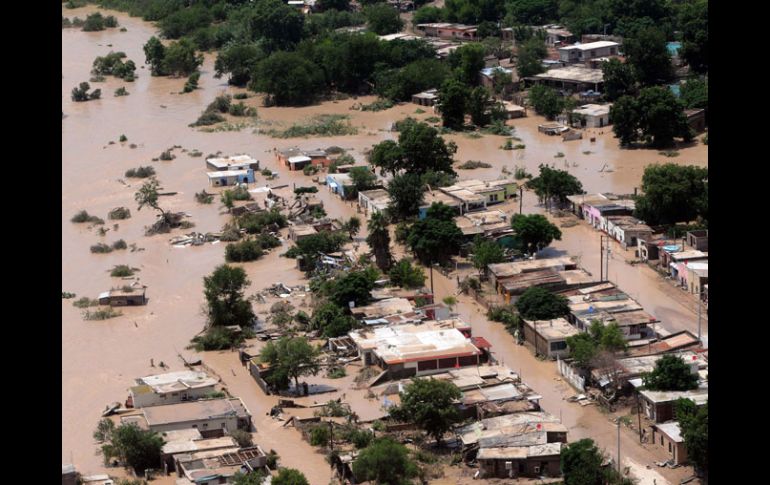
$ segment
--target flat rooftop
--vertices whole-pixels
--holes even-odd
[[[602,69],[594,69],[578,66],[567,66],[569,67],[554,68],[549,70],[544,73],[538,74],[527,79],[535,79],[553,81],[560,81],[577,82],[595,84],[604,82]]]
[[[456,327],[456,323],[450,327],[442,322],[426,322],[420,325],[412,324],[400,325],[352,331],[348,334],[354,341],[358,347],[364,350],[373,350],[376,355],[389,364],[409,362],[432,358],[478,355],[482,352],[470,342]]]
[[[230,177],[246,175],[248,174],[248,170],[226,170],[222,171],[207,172],[207,176],[211,179],[213,178],[226,177]]]
[[[249,412],[239,398],[232,398],[228,399],[213,399],[150,407],[141,409],[149,426],[164,425],[168,424],[211,419],[224,416],[235,416],[244,418],[250,416]]]
[[[567,268],[573,268],[578,265],[569,257],[565,256],[561,257],[501,263],[487,265],[488,269],[499,279],[523,273],[552,268],[563,270]]]
[[[442,203],[448,206],[453,207],[458,207],[461,205],[461,201],[457,198],[444,192],[440,190],[434,190],[430,191],[426,191],[424,194],[423,205],[422,203],[421,207],[430,207],[434,203]]]
[[[580,107],[580,108],[573,110],[573,113],[579,114],[587,116],[605,116],[609,114],[611,106],[611,104],[604,105],[592,104],[588,104]]]
[[[658,430],[668,436],[671,440],[675,442],[680,443],[684,442],[681,432],[679,424],[677,421],[673,421],[654,425]]]
[[[604,48],[608,47],[619,46],[620,44],[616,42],[608,41],[598,41],[582,44],[577,44],[569,46],[559,48],[559,50],[577,50],[586,51],[594,49]]]
[[[149,386],[157,393],[167,393],[212,386],[217,384],[218,380],[208,375],[207,373],[198,371],[180,371],[143,377],[136,380],[139,385],[143,384]]]
[[[477,455],[477,460],[495,460],[524,459],[532,457],[561,455],[562,442],[548,443],[530,446],[518,447],[496,447],[480,448]]]
[[[579,334],[580,332],[577,328],[572,325],[564,318],[556,318],[558,319],[546,320],[536,320],[532,321],[522,320],[529,327],[534,329],[537,333],[547,340],[561,340]]]
[[[414,310],[412,303],[407,298],[399,298],[397,297],[380,300],[369,305],[358,307],[351,309],[352,313],[356,315],[362,315],[368,318],[379,317],[401,313],[408,313]]]

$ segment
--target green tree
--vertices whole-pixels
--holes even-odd
[[[630,64],[620,62],[617,58],[613,58],[606,62],[602,63],[601,67],[603,72],[604,86],[604,94],[608,101],[614,101],[624,96],[634,94],[636,81],[633,70]]]
[[[161,449],[165,443],[162,437],[157,433],[139,428],[135,423],[120,425],[112,432],[108,443],[102,445],[101,450],[106,463],[114,458],[134,469],[137,475],[142,475],[147,468],[159,468]]]
[[[138,205],[137,210],[141,210],[144,207],[149,207],[160,212],[161,217],[165,220],[168,220],[168,213],[161,208],[158,202],[159,194],[158,190],[161,188],[159,182],[156,178],[152,177],[149,181],[145,182],[135,194],[134,198]]]
[[[257,0],[253,7],[247,10],[248,14],[247,27],[250,31],[253,40],[260,38],[268,53],[278,50],[290,50],[301,40],[304,27],[304,15],[296,9],[280,0]]]
[[[398,175],[392,178],[388,185],[387,190],[390,197],[390,202],[388,207],[389,213],[397,219],[405,219],[413,217],[417,215],[424,199],[424,194],[423,185],[419,174],[407,173],[402,175]]]
[[[72,101],[79,102],[86,102],[89,98],[88,91],[90,87],[89,83],[85,82],[81,82],[78,87],[73,88],[71,96]]]
[[[406,258],[404,258],[399,261],[390,269],[389,274],[390,282],[394,285],[405,288],[419,288],[423,287],[426,277],[421,267],[415,265],[413,266],[410,260]]]
[[[374,146],[369,156],[369,160],[372,165],[379,168],[381,175],[385,175],[385,173],[389,173],[394,176],[403,166],[403,152],[396,141],[392,140],[386,140]]]
[[[355,325],[355,321],[351,316],[347,315],[341,307],[331,302],[326,302],[315,309],[310,324],[311,328],[315,330],[321,330],[324,338],[332,338],[346,335]]]
[[[249,302],[244,299],[244,290],[250,283],[243,268],[222,265],[217,267],[211,275],[204,277],[204,294],[207,304],[207,314],[209,326],[221,326],[238,325],[242,327],[250,326],[255,319],[255,315]]]
[[[477,43],[466,43],[451,53],[447,60],[449,64],[457,73],[458,80],[467,86],[475,86],[479,84],[480,71],[484,68],[484,49],[482,45]]]
[[[602,470],[603,456],[592,439],[583,439],[566,445],[562,450],[561,457],[561,468],[564,478],[565,485],[596,485],[606,483],[604,479],[604,474]]]
[[[434,6],[423,6],[414,11],[412,19],[413,27],[419,24],[441,22],[444,18],[444,10]]]
[[[233,485],[260,485],[264,482],[265,476],[264,472],[260,470],[256,470],[248,473],[236,472],[233,476]]]
[[[378,268],[384,272],[389,270],[392,262],[392,257],[390,251],[390,236],[388,228],[388,223],[385,215],[380,212],[374,212],[371,217],[368,224],[368,234],[366,241],[369,246],[373,251]]]
[[[166,75],[181,76],[187,76],[198,69],[203,62],[203,55],[195,55],[195,47],[191,40],[183,38],[177,42],[173,42],[166,48],[162,63],[162,70]]]
[[[349,172],[349,176],[357,193],[358,192],[371,189],[377,186],[378,183],[376,175],[367,167],[353,167]]]
[[[148,41],[143,48],[146,59],[145,63],[151,65],[151,76],[161,76],[166,75],[163,65],[166,52],[166,48],[157,37],[153,36]]]
[[[688,141],[693,137],[683,111],[683,106],[669,89],[662,87],[643,88],[636,100],[636,110],[642,135],[644,141],[657,148],[666,147],[672,145],[676,136]]]
[[[708,113],[708,80],[690,79],[680,87],[680,99],[686,108],[690,108],[705,109]]]
[[[690,2],[683,2],[679,5],[678,14],[678,21],[680,28],[682,39],[682,46],[679,52],[680,57],[687,63],[694,72],[703,74],[708,72],[708,0],[695,0]]]
[[[508,14],[507,18],[515,19],[517,23],[528,25],[542,25],[558,19],[558,2],[555,0],[511,0],[505,3],[506,10]]]
[[[99,421],[96,429],[93,434],[94,440],[100,443],[110,440],[115,429],[114,421],[108,418],[104,418]]]
[[[520,296],[515,305],[520,315],[527,320],[549,320],[566,316],[570,311],[568,301],[564,296],[553,293],[542,287],[530,287]]]
[[[505,259],[502,247],[494,241],[490,241],[485,239],[478,235],[474,241],[472,252],[472,259],[474,267],[479,271],[479,276],[482,277],[486,272],[487,266],[490,264],[502,263]]]
[[[365,271],[355,271],[346,273],[336,281],[330,299],[340,307],[347,308],[350,302],[354,301],[357,306],[365,305],[371,298],[370,293],[374,286],[374,280]]]
[[[490,121],[490,117],[489,110],[491,106],[491,100],[487,88],[482,86],[478,86],[471,91],[467,103],[467,108],[471,117],[472,123],[480,127],[486,126]]]
[[[566,338],[566,342],[569,349],[569,354],[579,368],[587,370],[592,368],[592,362],[598,353],[599,349],[596,343],[589,333],[583,332]]]
[[[534,85],[529,92],[529,101],[537,113],[542,115],[551,120],[553,119],[564,110],[564,99],[552,88],[542,85]]]
[[[462,419],[454,404],[462,397],[462,392],[452,382],[434,379],[418,379],[413,380],[400,394],[401,402],[399,406],[391,408],[390,415],[399,421],[412,422],[436,439],[437,443],[441,444],[443,436],[456,423]]]
[[[698,407],[692,400],[681,398],[675,402],[675,415],[676,419],[679,423],[681,433],[683,437],[689,460],[694,464],[696,472],[707,477],[708,475],[708,401],[705,405]]]
[[[543,215],[537,214],[526,215],[522,214],[513,214],[511,225],[516,234],[516,238],[521,245],[523,250],[528,254],[534,254],[545,248],[554,240],[561,240],[561,232],[558,227],[553,224],[546,218]]]
[[[235,439],[239,447],[244,448],[255,446],[253,444],[253,438],[250,432],[243,430],[237,429],[230,432],[230,436]]]
[[[620,139],[621,146],[629,146],[639,138],[639,117],[637,113],[637,106],[635,98],[631,96],[623,96],[614,102],[610,109],[610,115],[613,125],[612,129],[616,137]]]
[[[163,18],[159,23],[160,30],[163,36],[168,39],[177,39],[198,29],[207,27],[213,21],[213,16],[206,6],[199,4],[186,8],[180,9]]]
[[[418,468],[409,458],[409,452],[405,446],[388,437],[382,437],[374,440],[364,449],[358,455],[352,466],[353,473],[359,482],[372,481],[378,485],[390,484],[395,485],[408,484],[410,478],[417,476]]]
[[[698,388],[698,375],[691,372],[690,366],[685,363],[679,356],[667,354],[656,361],[655,366],[652,372],[642,374],[643,385],[647,389],[659,391],[684,391]]]
[[[312,103],[324,88],[323,78],[317,65],[295,52],[284,52],[280,51],[273,54],[258,63],[248,89],[253,91],[266,93],[274,103],[280,106],[306,105]]]
[[[359,231],[361,226],[361,222],[359,218],[353,215],[343,226],[344,230],[349,234],[352,240]]]
[[[345,11],[350,8],[350,0],[319,0],[316,5],[323,11],[332,10]]]
[[[462,233],[453,220],[454,210],[441,203],[433,203],[427,212],[426,218],[413,224],[408,233],[406,244],[415,255],[423,264],[446,263],[453,255],[458,253],[462,240]]]
[[[437,104],[442,116],[442,125],[448,128],[457,130],[461,130],[464,124],[465,118],[466,106],[469,100],[469,92],[465,85],[454,79],[447,79],[439,90]]]
[[[403,154],[403,169],[411,173],[423,174],[429,171],[441,172],[456,175],[452,168],[453,156],[457,150],[457,145],[453,142],[446,143],[436,129],[424,123],[416,122],[406,124],[399,134],[399,146]]]
[[[309,482],[302,472],[298,470],[289,468],[281,468],[277,475],[272,478],[272,485],[309,485]]]
[[[527,188],[532,189],[538,197],[541,203],[545,203],[547,209],[550,201],[555,201],[560,204],[566,204],[568,195],[580,194],[584,193],[581,182],[574,176],[563,170],[553,169],[542,163],[539,168],[540,172],[538,176],[531,179],[526,184]]]
[[[615,352],[622,350],[626,350],[628,348],[628,344],[620,328],[616,322],[612,322],[605,326],[606,325],[601,324],[602,328],[601,338],[599,339],[600,347],[604,350]]]
[[[410,101],[412,95],[432,88],[439,88],[450,74],[448,66],[443,62],[437,59],[420,59],[403,66],[383,71],[376,77],[375,86],[376,92],[382,96],[397,101]]]
[[[307,375],[316,375],[320,370],[319,360],[320,350],[309,343],[305,337],[283,337],[276,341],[271,341],[260,351],[260,359],[271,366],[271,372],[265,377],[266,382],[278,389],[288,389],[290,380],[294,380],[296,392],[300,393],[299,377]]]
[[[673,68],[667,46],[665,34],[657,28],[651,27],[636,32],[633,37],[624,39],[623,48],[627,58],[627,62],[631,67],[635,77],[643,87],[648,86],[653,86],[669,82],[673,77]]]
[[[105,20],[101,13],[97,12],[96,13],[88,15],[83,25],[82,30],[88,32],[105,30]]]
[[[694,220],[699,215],[708,217],[707,192],[708,169],[694,166],[683,166],[670,163],[661,165],[656,164],[647,166],[642,179],[642,194],[636,201],[635,216],[652,225],[671,225],[681,222],[688,222]]]
[[[219,50],[215,64],[215,77],[220,78],[225,74],[229,73],[228,84],[242,87],[247,85],[251,79],[254,66],[265,57],[264,52],[260,46],[256,44],[245,44],[235,43],[227,46]]]
[[[379,35],[385,35],[398,32],[403,28],[404,24],[399,15],[399,12],[391,6],[385,3],[378,3],[364,8],[364,14],[368,23],[369,29]]]
[[[517,57],[517,71],[520,79],[530,77],[545,71],[541,61],[548,55],[545,44],[541,38],[534,36],[526,41],[518,48]]]

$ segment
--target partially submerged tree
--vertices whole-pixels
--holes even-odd
[[[439,90],[438,95],[437,105],[441,113],[442,123],[444,127],[456,130],[462,130],[465,119],[466,106],[469,100],[469,89],[463,84],[455,79],[451,79],[446,80]]]
[[[584,193],[582,183],[573,175],[566,171],[557,169],[553,169],[543,163],[539,167],[540,172],[537,177],[533,178],[526,183],[526,187],[533,190],[538,197],[541,203],[545,203],[547,210],[550,202],[554,201],[560,204],[564,204],[568,201],[567,196],[571,195]]]
[[[270,373],[264,378],[267,382],[278,389],[287,389],[291,380],[294,380],[296,392],[300,393],[299,378],[306,375],[316,375],[320,370],[319,360],[320,350],[309,343],[305,337],[283,337],[276,341],[271,341],[261,350],[260,355],[261,361],[271,366]]]
[[[396,176],[389,182],[387,189],[390,199],[388,209],[391,216],[395,216],[396,219],[407,219],[417,215],[424,199],[424,195],[423,184],[421,178],[418,174],[410,173]]]
[[[410,289],[413,288],[421,288],[424,284],[426,277],[421,267],[412,264],[412,263],[408,258],[403,258],[391,268],[388,275],[392,284],[397,286]]]
[[[477,235],[472,248],[472,259],[474,267],[479,271],[479,278],[483,277],[486,273],[487,267],[490,264],[501,263],[505,259],[502,247],[494,241],[487,240]]]
[[[165,443],[162,437],[157,433],[139,428],[135,423],[121,425],[114,429],[108,438],[109,442],[102,445],[101,449],[105,462],[109,463],[113,458],[131,467],[137,475],[142,475],[146,469],[159,468],[161,449]]]
[[[462,419],[454,404],[456,400],[462,398],[462,393],[452,382],[434,379],[414,379],[414,380],[404,388],[404,392],[400,393],[401,402],[399,406],[391,408],[390,415],[401,422],[412,422],[436,439],[437,443],[441,445],[443,436],[456,423]]]
[[[392,261],[392,257],[390,251],[390,234],[388,228],[388,223],[386,217],[380,212],[374,212],[371,217],[368,224],[368,234],[366,241],[373,252],[378,268],[384,272],[390,268]]]
[[[159,190],[161,189],[159,181],[154,177],[145,182],[135,194],[134,198],[138,205],[138,211],[145,207],[149,207],[159,212],[159,220],[146,231],[148,235],[158,232],[167,232],[171,227],[175,227],[179,225],[179,219],[176,215],[166,211],[159,206]]]
[[[462,232],[457,226],[454,220],[454,209],[440,203],[433,203],[427,211],[426,218],[413,224],[409,231],[406,242],[408,247],[423,264],[446,263],[453,255],[458,253],[462,240]]]
[[[302,472],[298,470],[290,468],[281,468],[276,476],[273,477],[271,481],[272,485],[309,485],[309,482]]]
[[[649,224],[654,225],[670,225],[689,222],[699,216],[707,218],[708,214],[707,196],[708,178],[708,169],[704,167],[691,166],[685,166],[670,163],[661,165],[649,165],[645,169],[642,181],[642,194],[636,201],[635,215]]]
[[[375,440],[359,453],[352,465],[352,471],[358,481],[372,481],[377,484],[403,484],[410,483],[409,479],[418,475],[418,468],[409,458],[409,452],[405,446],[388,437],[382,437]]]
[[[244,290],[250,283],[243,268],[226,265],[221,265],[209,276],[204,277],[204,294],[207,304],[208,326],[221,326],[238,325],[242,327],[250,326],[254,320],[255,316],[250,303],[244,297]]]

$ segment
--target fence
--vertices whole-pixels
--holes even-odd
[[[561,375],[563,376],[568,383],[581,392],[585,392],[585,379],[577,374],[571,366],[557,357],[557,366]]]

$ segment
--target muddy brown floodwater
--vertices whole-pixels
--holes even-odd
[[[228,219],[218,204],[198,205],[192,195],[207,186],[204,157],[208,153],[249,154],[281,175],[270,184],[312,185],[310,178],[278,167],[271,150],[297,145],[305,149],[341,145],[362,162],[364,150],[395,135],[388,131],[392,123],[409,115],[421,120],[435,115],[429,111],[418,115],[416,105],[405,104],[378,113],[351,111],[352,104],[372,102],[371,96],[303,108],[262,108],[257,97],[245,101],[258,108],[261,132],[269,122],[287,123],[323,113],[348,114],[359,135],[305,139],[276,139],[246,130],[206,134],[188,126],[218,94],[244,91],[228,87],[225,79],[214,79],[214,55],[207,54],[201,70],[200,89],[180,96],[185,79],[152,78],[147,68],[137,70],[138,78],[132,84],[110,77],[103,83],[90,83],[103,91],[101,100],[71,103],[70,90],[88,78],[94,57],[121,50],[139,66],[144,66],[143,44],[157,31],[152,24],[112,11],[127,32],[116,29],[88,33],[73,29],[62,29],[62,237],[62,290],[94,298],[102,291],[125,283],[109,276],[109,269],[120,263],[139,268],[138,279],[147,286],[148,306],[122,309],[123,316],[100,322],[84,321],[70,300],[62,300],[62,463],[72,462],[83,472],[116,472],[104,469],[91,434],[106,404],[125,399],[127,389],[136,377],[159,371],[149,365],[163,361],[174,371],[183,368],[177,352],[185,352],[190,338],[204,328],[202,278],[224,261],[222,244],[174,249],[167,241],[172,235],[143,236],[144,227],[155,221],[151,210],[137,211],[133,195],[141,182],[122,176],[127,169],[149,164],[154,167],[165,191],[178,193],[160,200],[164,209],[189,212],[198,232],[218,231]],[[526,148],[519,151],[502,151],[503,137],[493,136],[471,139],[464,135],[449,135],[459,146],[457,160],[483,160],[493,164],[493,168],[459,172],[462,178],[498,178],[503,167],[525,166],[533,174],[542,162],[567,169],[579,178],[587,191],[633,192],[647,164],[660,161],[707,165],[707,148],[701,144],[679,149],[680,155],[670,160],[650,150],[619,150],[609,128],[595,135],[597,139],[566,142],[537,133],[538,116],[511,121]],[[210,354],[205,359],[224,370],[231,366],[236,376],[222,374],[234,394],[243,396],[257,420],[258,443],[281,452],[283,464],[300,468],[314,483],[328,483],[329,467],[293,430],[284,429],[263,419],[271,404],[249,380],[234,354]],[[256,262],[243,264],[252,282],[249,294],[278,281],[293,285],[303,282],[302,274],[294,269],[294,261],[279,257],[285,246]],[[456,309],[501,347],[507,363],[516,369],[517,354],[529,369],[553,365],[529,361],[508,335],[473,314],[474,306],[463,299]],[[68,221],[81,208],[106,220],[107,211],[117,206],[129,206],[133,216],[113,230],[113,221],[107,221],[104,238],[84,225]],[[560,407],[549,371],[524,371],[524,378],[544,397],[544,407],[555,414]],[[599,237],[585,228],[565,229],[565,240],[554,248],[571,250],[585,243],[584,255]],[[692,325],[694,314],[677,303],[666,304],[666,288],[661,286],[650,300],[669,310],[676,325]],[[322,185],[318,193],[330,217],[351,217],[356,208],[335,198]],[[576,429],[574,437],[593,436],[582,408],[573,412],[564,406],[564,420]],[[120,238],[144,250],[91,254],[88,247],[99,242],[111,243]],[[172,161],[150,162],[173,145],[181,145]],[[63,16],[83,18],[97,8],[62,9]],[[649,306],[644,300],[648,288],[639,283],[629,291]],[[538,211],[533,196],[525,197],[525,211]],[[124,85],[131,95],[114,98],[114,90]],[[187,153],[195,148],[205,155],[194,159]],[[439,294],[452,292],[447,279]],[[649,288],[660,282],[647,277]],[[267,181],[258,174],[257,186]],[[117,142],[123,133],[129,141]],[[566,157],[553,158],[558,151]]]

